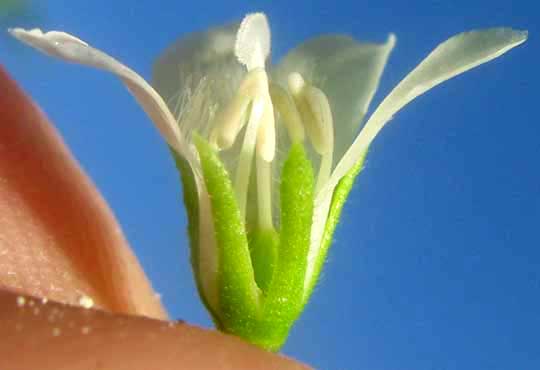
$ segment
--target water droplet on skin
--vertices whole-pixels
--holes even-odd
[[[48,298],[44,297],[41,299],[41,303],[44,304],[46,304],[48,302]]]
[[[35,304],[36,303],[32,300],[29,300],[28,302],[28,306],[33,307]]]
[[[86,309],[89,309],[93,307],[94,306],[94,302],[92,298],[88,296],[84,295],[79,298],[79,305]]]
[[[52,333],[52,335],[56,337],[60,335],[61,334],[61,330],[58,328],[53,328]]]
[[[177,326],[178,325],[185,323],[185,321],[181,319],[178,319],[170,321],[167,323],[168,327],[172,328]]]
[[[18,296],[16,300],[18,306],[20,307],[24,307],[26,303],[26,298],[23,296]]]
[[[81,333],[84,335],[86,335],[90,333],[91,329],[91,328],[87,326],[83,326],[81,329]]]

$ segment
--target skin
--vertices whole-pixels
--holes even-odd
[[[265,352],[234,337],[189,325],[169,323],[163,308],[107,205],[42,112],[0,66],[0,336],[0,369],[71,369],[206,369],[309,369],[305,366],[281,356]],[[90,310],[79,306],[80,299],[84,296],[90,297],[95,304]]]

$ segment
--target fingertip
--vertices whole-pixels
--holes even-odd
[[[124,370],[169,369],[187,369],[256,370],[271,369],[300,370],[308,367],[281,356],[266,352],[234,337],[184,324],[179,324],[139,317],[113,314],[93,309],[89,310],[49,301],[44,304],[38,299],[0,291],[0,326],[3,340],[0,346],[0,368],[14,370],[32,369],[51,370],[67,369],[71,370],[106,369]],[[23,304],[19,297],[24,297]]]
[[[0,288],[19,289],[27,293],[68,303],[77,303],[81,296],[90,296],[97,305],[111,311],[165,318],[166,314],[150,285],[142,269],[124,237],[115,217],[91,181],[81,168],[45,115],[0,65],[0,215]]]

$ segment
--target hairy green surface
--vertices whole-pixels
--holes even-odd
[[[245,338],[252,336],[253,324],[260,315],[260,293],[255,281],[254,272],[249,251],[247,237],[237,204],[233,188],[228,173],[213,148],[201,138],[194,135],[195,144],[198,150],[206,186],[210,197],[218,254],[218,281],[219,303],[219,316],[223,330]]]
[[[348,173],[339,182],[334,192],[325,228],[321,242],[321,248],[315,262],[313,278],[310,284],[307,288],[307,292],[305,295],[305,300],[304,305],[308,301],[316,284],[333,238],[332,237],[340,218],[343,206],[351,190],[357,176],[363,168],[363,166],[367,152],[367,149],[360,159]]]
[[[222,326],[214,308],[209,303],[204,294],[201,284],[199,265],[199,216],[198,193],[193,172],[189,164],[183,157],[179,156],[173,148],[169,147],[173,157],[182,182],[184,203],[186,210],[188,225],[188,233],[190,244],[190,261],[195,278],[196,285],[199,295],[205,306],[210,313],[214,322],[217,327]]]
[[[312,166],[301,144],[294,144],[291,149],[282,169],[280,190],[281,212],[280,219],[281,225],[278,258],[273,277],[264,303],[263,312],[264,321],[261,326],[267,330],[268,337],[264,347],[274,350],[279,349],[285,341],[291,326],[301,313],[304,305],[302,300],[304,283],[310,240],[313,210],[313,191],[314,183]]]

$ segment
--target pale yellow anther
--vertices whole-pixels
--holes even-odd
[[[303,78],[299,73],[295,72],[292,72],[288,77],[288,86],[290,91],[293,96],[295,96],[299,95],[302,91],[305,85],[305,82]]]
[[[289,89],[292,95],[309,138],[314,148],[319,154],[323,155],[333,151],[333,145],[334,137],[332,112],[326,95],[319,89],[306,82],[300,74],[295,72],[290,74],[288,78]]]
[[[210,142],[218,148],[221,149],[228,149],[233,145],[239,132],[243,126],[245,121],[245,115],[251,99],[243,95],[237,94],[229,105],[227,105],[217,118],[216,127],[210,135]]]
[[[281,120],[279,121],[284,124],[287,129],[289,137],[292,143],[299,143],[303,142],[305,134],[300,115],[293,100],[286,90],[276,84],[270,83],[270,94],[275,110],[279,113]]]
[[[319,154],[325,154],[333,150],[334,141],[333,120],[332,114],[329,102],[325,94],[319,89],[311,85],[307,85],[304,90],[304,98],[311,112],[315,118],[312,141],[318,141]]]
[[[246,123],[248,118],[248,108],[253,101],[259,95],[267,89],[267,81],[266,72],[262,69],[256,69],[247,73],[231,102],[221,110],[216,119],[216,126],[210,135],[210,139],[211,143],[221,149],[228,149],[233,145],[240,131]]]

